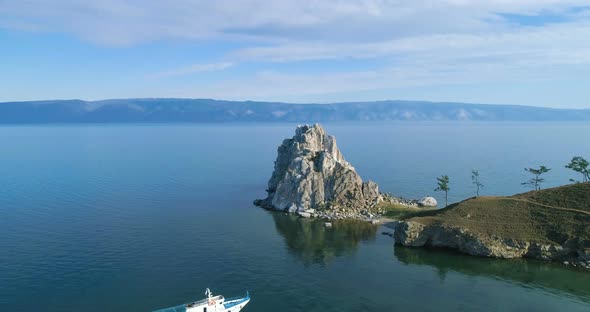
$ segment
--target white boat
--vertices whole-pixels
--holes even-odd
[[[250,297],[248,291],[245,297],[241,297],[225,298],[224,296],[220,295],[213,296],[209,288],[207,288],[205,294],[206,298],[201,300],[173,307],[157,310],[152,312],[237,312],[243,309],[245,305],[249,303]]]

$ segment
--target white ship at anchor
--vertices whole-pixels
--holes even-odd
[[[207,288],[205,294],[206,298],[201,300],[177,306],[153,311],[154,312],[237,312],[243,309],[245,305],[249,303],[250,299],[249,293],[247,293],[245,297],[241,297],[225,298],[224,296],[220,295],[213,296],[209,288]]]

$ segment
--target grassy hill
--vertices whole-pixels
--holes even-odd
[[[505,197],[492,197],[484,196],[468,199],[439,210],[417,212],[403,218],[409,221],[415,221],[427,225],[437,223],[466,229],[474,233],[479,233],[489,236],[522,240],[562,244],[569,238],[577,237],[586,242],[590,243],[590,183],[580,183],[544,190],[531,192]]]

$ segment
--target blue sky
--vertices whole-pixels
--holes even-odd
[[[206,98],[300,102],[328,102],[396,99],[532,105],[554,107],[590,108],[590,1],[546,0],[440,0],[436,1],[338,0],[285,0],[271,1],[249,0],[219,0],[215,1],[173,0],[167,1],[125,0],[78,1],[72,0],[2,0],[0,4],[0,101],[76,98],[90,100],[113,98],[158,97]]]

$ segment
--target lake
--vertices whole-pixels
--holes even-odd
[[[280,142],[294,133],[293,124],[232,124],[180,125],[88,125],[0,126],[0,311],[149,311],[203,298],[206,287],[226,296],[242,295],[249,289],[253,300],[243,311],[586,311],[590,310],[590,273],[558,265],[530,260],[500,260],[470,257],[446,251],[394,247],[392,239],[380,233],[389,229],[362,223],[336,223],[332,229],[324,228],[323,223],[265,211],[252,205],[252,200],[263,197]],[[590,125],[581,123],[429,123],[355,123],[323,124],[327,132],[335,136],[346,160],[353,164],[363,178],[377,181],[382,191],[410,198],[434,195],[441,203],[442,195],[434,192],[437,176],[448,174],[451,181],[450,202],[458,201],[474,195],[470,177],[472,168],[480,170],[484,195],[506,195],[528,190],[520,184],[528,178],[523,168],[544,165],[552,168],[543,187],[558,186],[577,176],[563,166],[575,155],[590,157]]]

